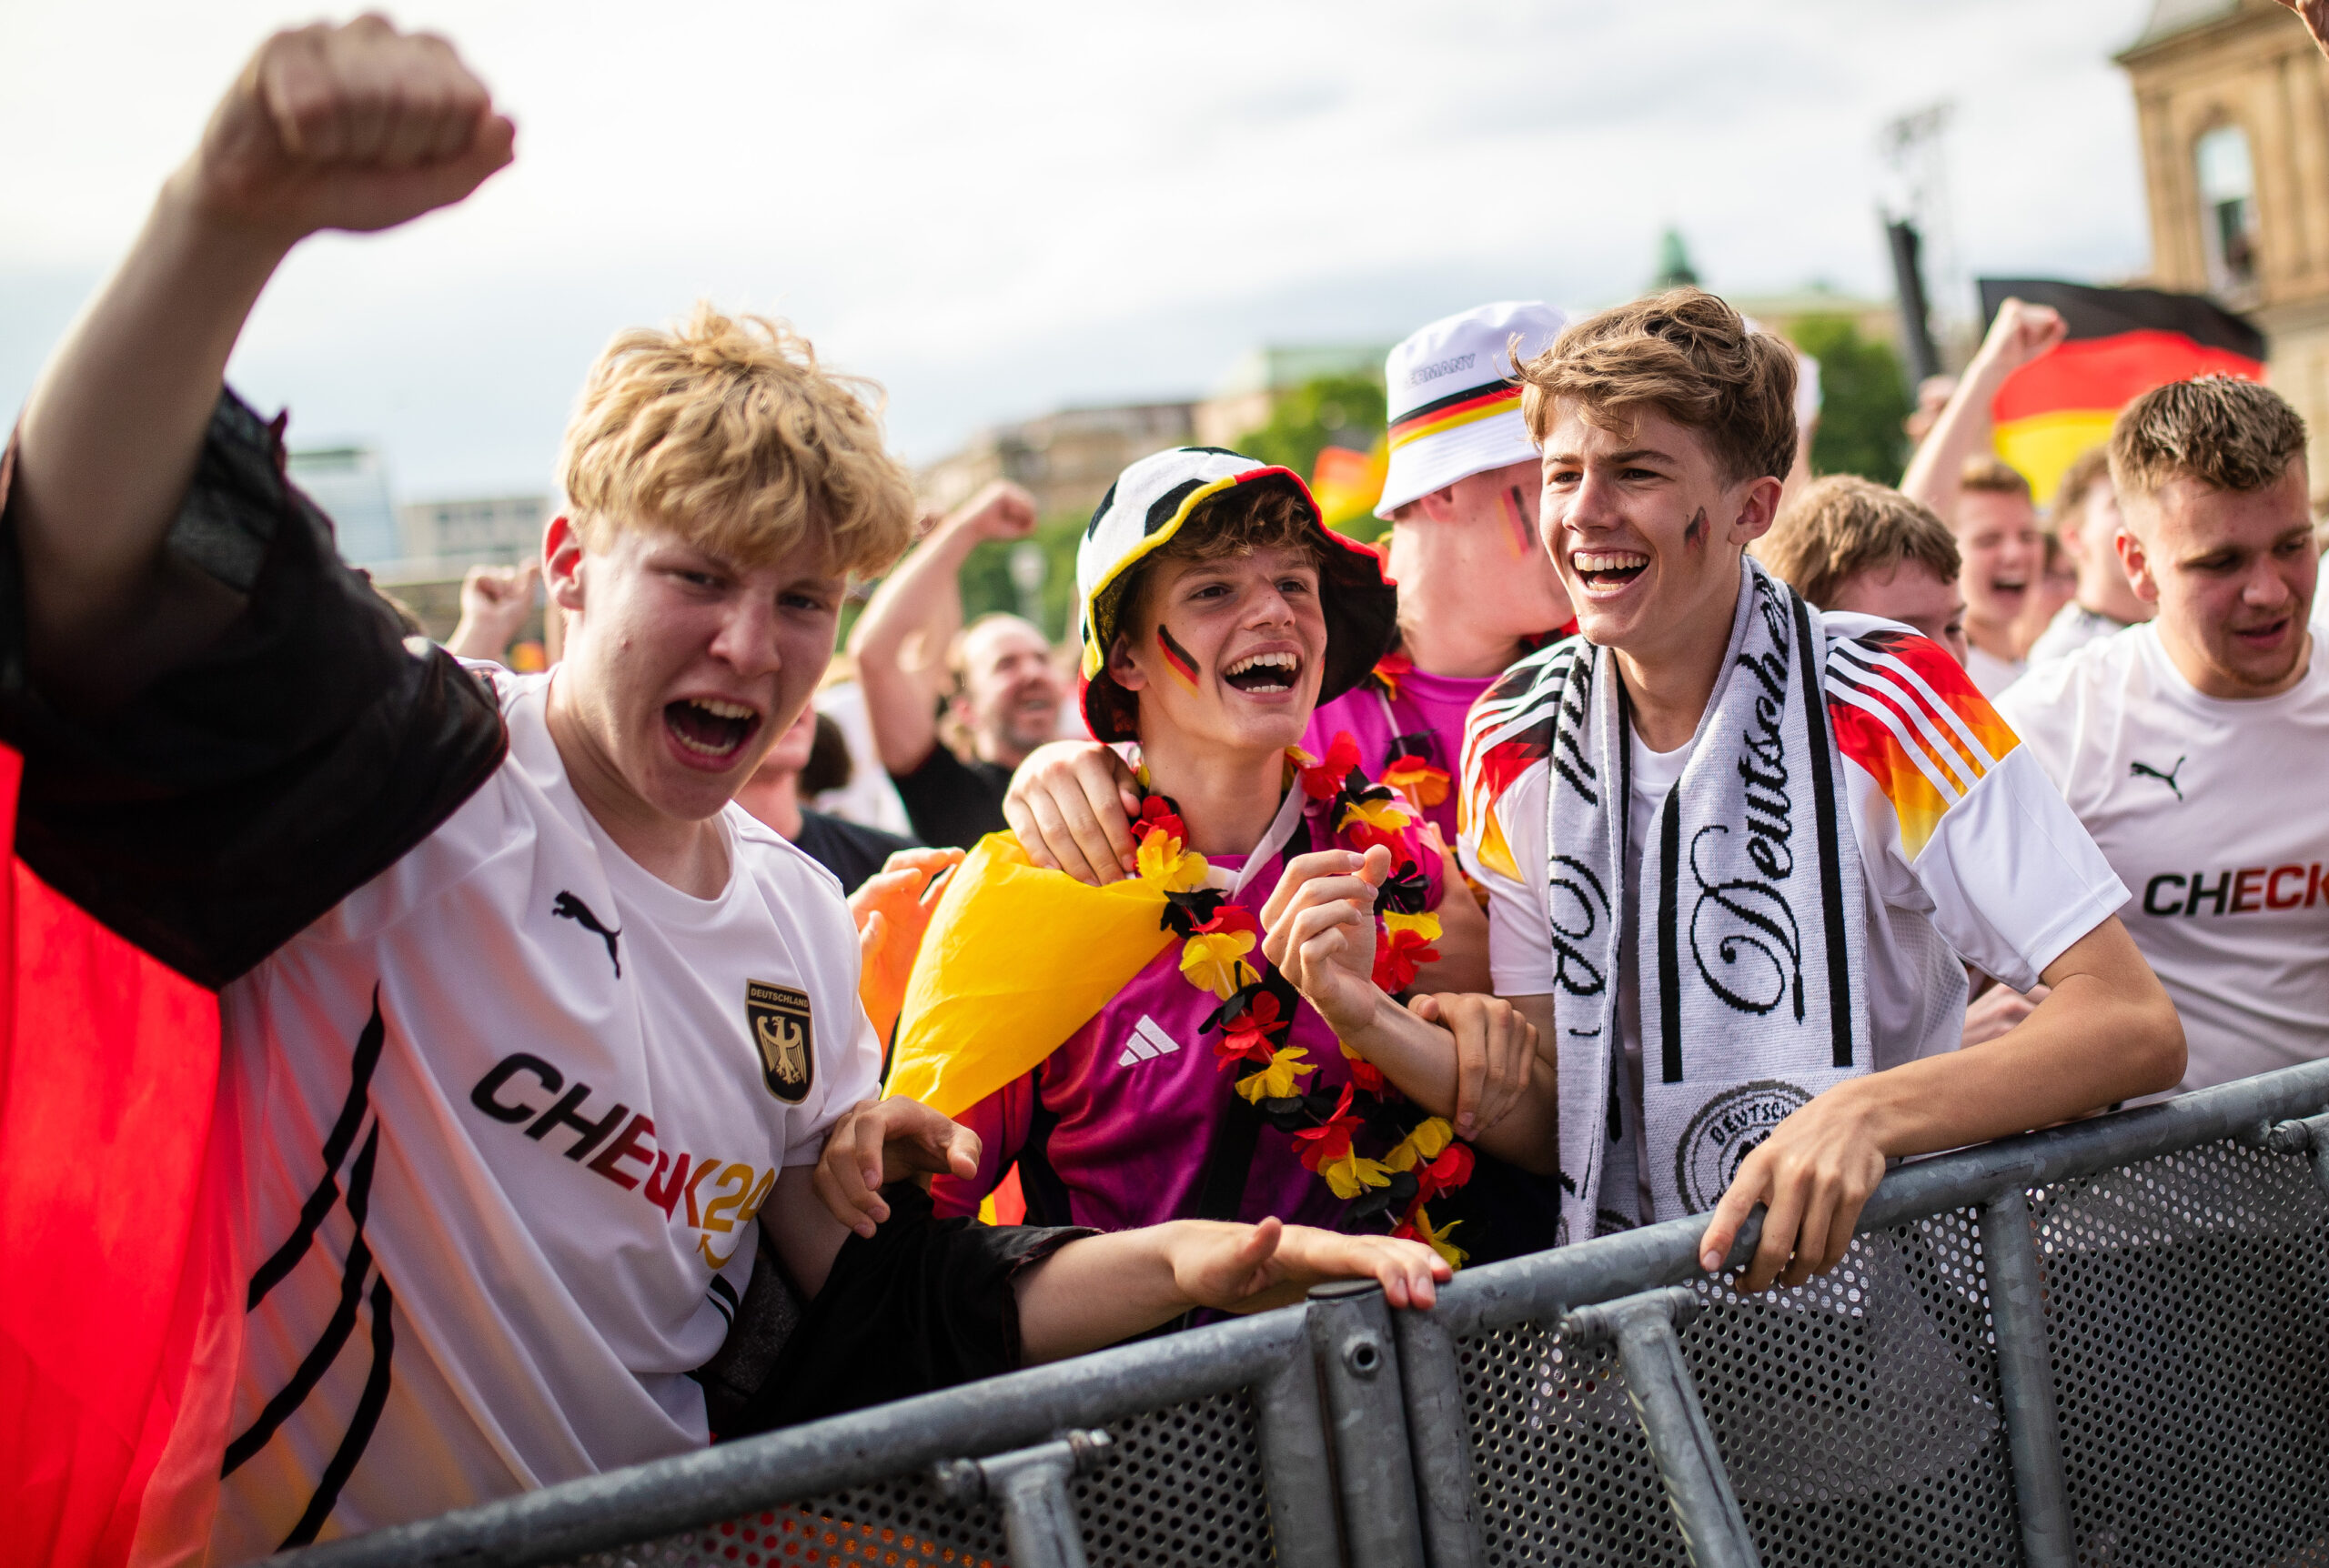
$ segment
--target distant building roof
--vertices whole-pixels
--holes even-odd
[[[2130,52],[2240,12],[2243,0],[2155,0],[2142,33],[2128,46]]]

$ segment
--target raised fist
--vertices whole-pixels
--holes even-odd
[[[2060,313],[2052,307],[2010,297],[2002,301],[1976,357],[1989,368],[2000,376],[2030,363],[2065,340],[2068,327]]]
[[[216,110],[193,158],[180,174],[197,210],[207,218],[255,231],[286,245],[321,229],[378,230],[459,200],[513,158],[514,127],[494,111],[488,91],[444,39],[428,34],[402,34],[379,16],[368,15],[339,27],[321,24],[277,34],[259,48]]]
[[[998,540],[1018,539],[1032,533],[1038,518],[1033,496],[1015,483],[997,479],[985,486],[954,514],[959,525],[974,530],[981,538]]]

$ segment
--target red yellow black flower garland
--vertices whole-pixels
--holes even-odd
[[[1169,798],[1148,793],[1134,828],[1139,875],[1165,892],[1163,924],[1183,940],[1179,967],[1189,982],[1222,999],[1201,1027],[1218,1034],[1216,1060],[1237,1071],[1234,1089],[1268,1124],[1293,1135],[1302,1163],[1351,1205],[1353,1221],[1385,1221],[1395,1236],[1424,1241],[1457,1267],[1467,1255],[1447,1239],[1460,1221],[1435,1227],[1426,1204],[1465,1185],[1473,1172],[1473,1154],[1442,1117],[1426,1115],[1386,1081],[1377,1068],[1344,1046],[1351,1081],[1339,1091],[1303,1090],[1302,1081],[1317,1071],[1306,1049],[1284,1044],[1301,1000],[1290,984],[1259,960],[1260,925],[1252,912],[1206,883],[1206,862],[1186,848],[1186,829]],[[1392,789],[1366,779],[1357,766],[1357,743],[1344,731],[1321,760],[1289,749],[1300,787],[1312,800],[1325,802],[1339,844],[1362,852],[1378,842],[1391,850],[1396,868],[1380,890],[1375,982],[1393,994],[1412,985],[1418,965],[1436,960],[1439,922],[1426,908],[1429,882],[1406,846],[1413,816]]]

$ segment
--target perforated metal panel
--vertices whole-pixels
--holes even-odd
[[[1975,1224],[1961,1211],[1859,1241],[1837,1273],[1798,1289],[1743,1298],[1710,1283],[1699,1287],[1705,1310],[1682,1335],[1683,1348],[1747,1520],[1767,1564],[1991,1564],[2017,1560],[2019,1550]],[[1686,1556],[1611,1350],[1574,1345],[1532,1323],[1470,1341],[1459,1347],[1488,1561],[1492,1563],[1685,1563]]]
[[[1607,1347],[1579,1346],[1531,1322],[1458,1342],[1457,1358],[1470,1427],[1486,1561],[1494,1568],[1540,1563],[1687,1567],[1687,1560],[1642,1432],[1626,1398],[1615,1353]]]
[[[2020,1547],[1976,1221],[1961,1211],[1858,1239],[1837,1271],[1798,1289],[1743,1299],[1711,1283],[1700,1289],[1709,1305],[1681,1340],[1745,1517],[1766,1564],[1987,1565],[2019,1562]]]
[[[1269,1562],[1269,1533],[1250,1399],[1241,1391],[1107,1424],[1116,1442],[1111,1464],[1073,1483],[1086,1552],[1094,1568],[1163,1568],[1170,1563],[1230,1568]],[[1000,1510],[991,1504],[953,1504],[920,1472],[792,1503],[653,1543],[580,1559],[575,1568],[1003,1568],[1008,1560]]]
[[[2032,1193],[2072,1513],[2081,1563],[2097,1567],[2329,1563],[2329,1207],[2304,1159],[2218,1143]]]

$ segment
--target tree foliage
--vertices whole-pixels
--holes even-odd
[[[1345,374],[1317,377],[1292,388],[1279,398],[1266,424],[1236,438],[1235,449],[1263,461],[1287,467],[1307,478],[1312,475],[1319,451],[1330,443],[1366,451],[1386,427],[1386,397],[1378,377]]]
[[[1912,409],[1901,361],[1891,347],[1862,337],[1852,318],[1839,315],[1802,317],[1789,327],[1788,337],[1820,363],[1823,407],[1811,450],[1815,474],[1854,474],[1885,485],[1897,485],[1908,457],[1908,441],[1901,424]]]

